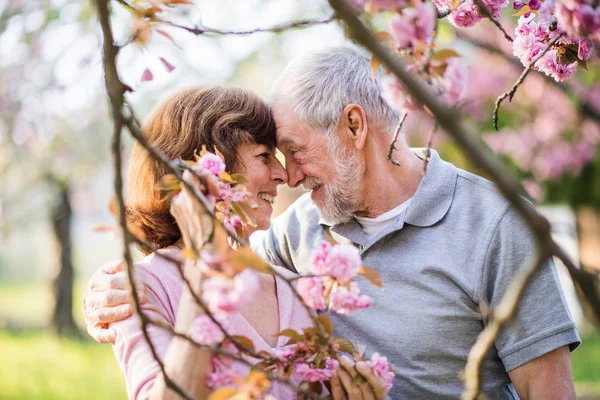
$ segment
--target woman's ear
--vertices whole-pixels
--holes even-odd
[[[346,106],[343,112],[343,115],[346,121],[347,127],[347,133],[357,150],[361,150],[365,144],[368,131],[368,125],[366,115],[364,109],[359,105],[355,104],[351,104]]]

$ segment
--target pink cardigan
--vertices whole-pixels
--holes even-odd
[[[117,331],[117,337],[113,349],[119,365],[126,379],[128,398],[137,400],[148,398],[155,378],[159,372],[159,365],[154,359],[144,339],[138,315],[134,315],[125,320],[111,324]],[[142,305],[142,310],[153,320],[157,320],[174,327],[181,294],[183,281],[176,266],[155,254],[151,254],[135,265],[136,280],[143,282],[146,287],[147,303]],[[298,303],[287,284],[280,278],[276,276],[276,287],[279,311],[280,330],[291,328],[299,331],[303,328],[311,326],[311,321],[302,305]],[[230,325],[232,335],[245,335],[254,342],[256,350],[274,351],[240,313],[231,313]],[[160,358],[163,359],[173,336],[166,330],[150,325],[148,331],[152,342]],[[280,384],[274,384],[271,393],[279,400],[295,399],[296,395],[290,388]],[[233,363],[234,371],[244,376],[250,368],[239,363]],[[159,251],[176,258],[181,250],[173,246]],[[279,337],[276,347],[282,347],[289,338]],[[275,267],[284,274],[293,276],[291,272],[280,267]],[[271,317],[265,314],[265,318]]]

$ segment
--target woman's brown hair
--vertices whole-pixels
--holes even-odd
[[[237,150],[239,145],[247,143],[263,144],[271,148],[275,148],[275,124],[268,107],[263,100],[251,92],[240,89],[216,86],[203,86],[180,91],[163,101],[143,123],[142,132],[147,141],[170,159],[194,160],[194,151],[200,151],[204,144],[211,152],[215,147],[223,154],[228,171],[232,171],[238,162]],[[165,166],[159,161],[152,158],[137,142],[133,149],[128,171],[127,206],[128,221],[143,231],[148,241],[159,249],[175,243],[181,236],[175,221],[169,211],[169,202],[161,192],[154,189],[159,180],[167,173]]]

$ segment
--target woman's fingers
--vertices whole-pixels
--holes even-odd
[[[374,393],[377,400],[385,400],[387,397],[387,385],[385,381],[380,377],[373,374],[372,370],[364,361],[360,361],[356,363],[356,368],[359,373],[365,378],[370,385]]]
[[[88,334],[95,340],[100,343],[109,343],[114,344],[116,340],[116,330],[111,328],[107,329],[100,326],[90,326],[88,323],[87,330]]]
[[[361,388],[354,382],[352,377],[350,373],[343,367],[337,369],[337,373],[345,392],[347,393],[349,400],[363,400]]]
[[[345,400],[348,398],[347,397],[337,373],[337,369],[333,372],[332,377],[330,382],[331,384],[332,396],[334,400]]]
[[[127,318],[133,314],[133,308],[131,304],[125,304],[120,306],[112,307],[107,307],[96,309],[86,313],[86,319],[88,326],[92,326],[95,327],[101,324],[107,324],[113,322],[119,321]]]

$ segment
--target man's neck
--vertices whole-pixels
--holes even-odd
[[[416,156],[405,143],[399,143],[395,146],[399,149],[393,152],[393,158],[399,162],[400,166],[394,165],[386,156],[382,158],[382,154],[387,154],[387,147],[383,149],[381,143],[379,148],[370,147],[366,149],[366,168],[361,189],[361,200],[356,215],[374,218],[400,205],[413,196],[417,189],[424,174],[424,161]],[[399,141],[404,139],[399,137]]]

